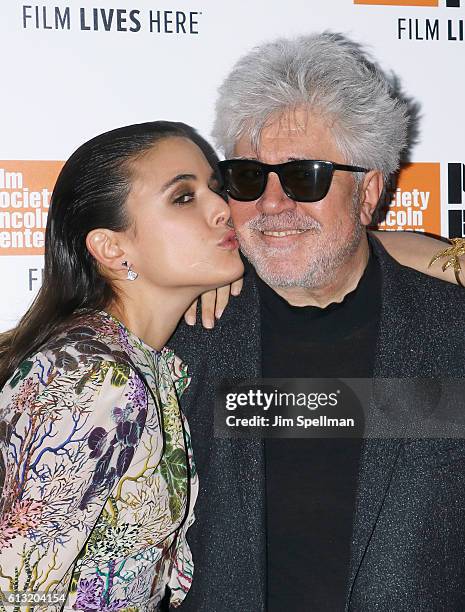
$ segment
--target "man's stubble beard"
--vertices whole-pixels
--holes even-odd
[[[287,271],[277,271],[272,267],[277,258],[282,260],[296,251],[294,247],[284,249],[265,246],[248,245],[238,233],[238,237],[241,251],[254,267],[259,277],[272,288],[291,288],[295,287],[311,289],[315,289],[332,284],[336,277],[339,268],[350,260],[357,250],[364,232],[364,227],[360,220],[360,202],[358,190],[354,193],[351,209],[351,219],[353,223],[353,228],[348,240],[342,244],[337,244],[337,237],[341,235],[342,223],[336,225],[331,235],[325,237],[324,241],[319,241],[318,248],[307,255],[304,247],[298,250],[309,259],[307,266],[298,274]],[[258,217],[248,223],[247,227],[251,232],[260,231],[258,227],[264,227],[269,230],[276,229],[283,216],[278,215],[272,219],[276,227],[268,227],[270,218]],[[311,223],[307,217],[308,230],[317,236],[322,233],[321,225],[317,222]],[[289,219],[293,216],[286,213]],[[302,227],[296,223],[296,227]]]

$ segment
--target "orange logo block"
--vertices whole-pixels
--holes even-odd
[[[397,6],[416,6],[435,7],[439,7],[439,0],[354,0],[354,4],[369,5]]]
[[[441,235],[440,168],[440,163],[413,163],[404,165],[400,171],[399,178],[395,188],[387,191],[378,216],[382,221],[374,227],[381,230],[411,230],[428,232],[437,235]]]
[[[44,236],[52,190],[58,175],[63,165],[62,161],[0,161],[0,255],[33,255],[42,254],[44,250]]]

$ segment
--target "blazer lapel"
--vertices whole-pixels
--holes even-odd
[[[410,324],[411,314],[408,309],[402,272],[403,268],[389,256],[377,240],[370,237],[370,242],[381,266],[382,280],[382,303],[379,332],[374,371],[374,378],[398,378],[416,376],[421,369],[419,365],[419,355],[422,351]],[[351,563],[349,573],[349,588],[346,609],[348,609],[356,578],[372,536],[392,479],[393,474],[403,445],[403,440],[389,438],[385,439],[374,438],[363,441],[352,545]]]
[[[402,444],[401,440],[391,439],[373,439],[365,441],[362,453],[358,493],[355,516],[352,546],[352,553],[349,574],[349,588],[347,604],[348,610],[356,578],[374,530],[389,487]]]
[[[248,531],[249,539],[246,544],[251,552],[251,557],[255,566],[257,581],[257,588],[262,597],[260,609],[265,609],[266,585],[266,561],[265,468],[264,445],[263,438],[254,439],[237,439],[231,440],[236,458],[237,477],[242,507],[242,515],[236,519],[244,523]],[[254,270],[246,263],[246,282],[244,286],[246,302],[249,312],[247,328],[242,333],[246,335],[247,352],[243,357],[249,371],[240,373],[253,379],[261,378],[261,342],[260,305]]]

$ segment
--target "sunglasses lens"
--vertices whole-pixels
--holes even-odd
[[[296,160],[279,165],[273,168],[272,172],[278,172],[282,187],[288,196],[296,201],[307,202],[314,202],[323,199],[328,192],[332,179],[333,169],[332,162],[306,160],[300,161]],[[257,199],[264,193],[268,177],[267,165],[253,160],[230,160],[219,164],[221,174],[229,196],[238,201],[253,201]]]
[[[258,199],[263,192],[266,182],[265,174],[260,165],[250,161],[235,160],[230,165],[222,166],[221,170],[224,182],[230,196],[234,199],[241,201],[252,201]]]
[[[282,181],[288,196],[297,201],[306,202],[313,202],[318,201],[324,198],[328,191],[331,183],[332,175],[332,164],[318,161],[310,161],[302,163],[297,161],[286,164],[281,170]]]

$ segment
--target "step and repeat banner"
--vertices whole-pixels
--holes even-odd
[[[367,48],[384,69],[395,71],[404,92],[420,105],[420,135],[407,166],[403,167],[397,187],[386,195],[384,230],[416,230],[449,237],[465,235],[465,125],[465,0],[235,0],[231,3],[220,0],[98,0],[81,0],[29,2],[2,0],[0,7],[1,126],[0,145],[0,331],[11,327],[28,307],[39,288],[42,276],[44,233],[52,189],[62,163],[78,145],[96,134],[125,124],[160,119],[183,121],[197,127],[204,136],[209,138],[217,88],[236,60],[256,44],[281,36],[293,36],[327,29],[344,33]]]

